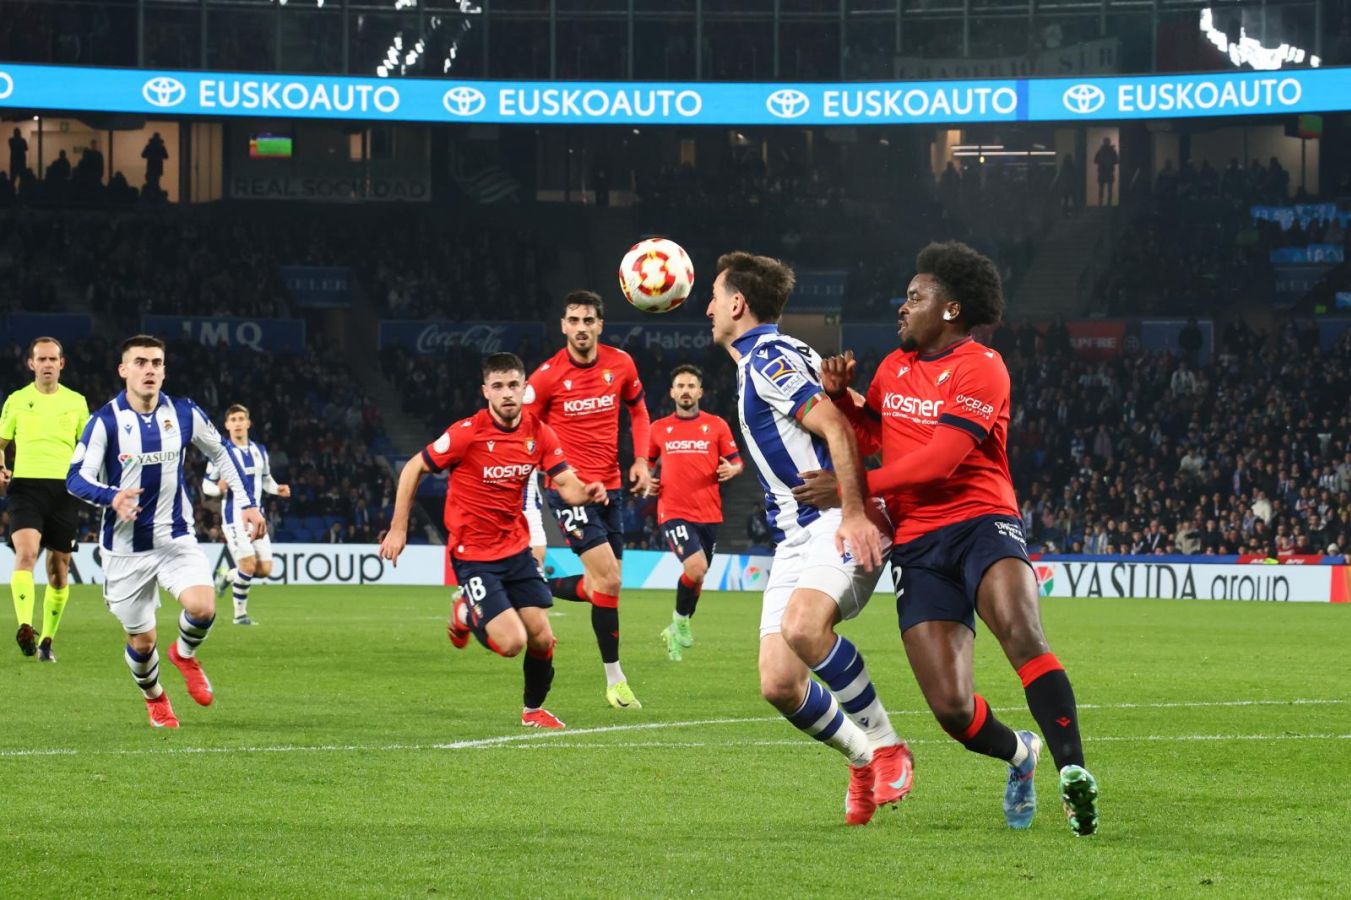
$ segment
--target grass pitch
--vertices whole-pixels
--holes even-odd
[[[22,657],[8,639],[0,652],[0,766],[6,774],[0,896],[666,896],[671,895],[780,896],[1345,896],[1351,873],[1345,843],[1351,803],[1351,608],[1184,601],[1043,600],[1047,632],[1077,691],[1089,767],[1101,783],[1101,833],[1075,840],[1063,822],[1048,753],[1037,778],[1042,804],[1033,830],[1011,833],[1001,819],[1004,765],[968,753],[938,730],[906,670],[891,606],[883,596],[843,631],[860,645],[895,725],[916,751],[916,789],[898,808],[859,830],[843,826],[844,761],[787,726],[759,697],[755,670],[758,596],[706,593],[695,620],[696,644],[681,663],[669,663],[656,635],[671,615],[669,593],[626,591],[622,608],[624,665],[644,710],[611,711],[586,607],[560,602],[555,609],[558,675],[547,706],[570,725],[560,734],[520,728],[520,664],[471,647],[455,652],[445,638],[446,592],[438,589],[264,587],[252,594],[252,630],[221,620],[200,655],[218,693],[212,708],[195,707],[166,659],[162,676],[184,727],[175,732],[153,730],[120,655],[121,633],[93,587],[76,587],[49,667]],[[977,640],[977,687],[1014,728],[1035,728],[1016,677],[987,633]],[[160,613],[161,645],[175,632],[176,605],[170,599]]]

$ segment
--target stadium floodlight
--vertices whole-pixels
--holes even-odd
[[[1240,26],[1240,36],[1238,42],[1230,42],[1228,34],[1214,27],[1214,15],[1212,9],[1206,8],[1200,11],[1200,30],[1218,50],[1228,56],[1234,67],[1250,66],[1256,70],[1279,70],[1287,63],[1298,65],[1303,64],[1307,56],[1309,66],[1316,68],[1321,65],[1321,58],[1284,42],[1275,48],[1264,47],[1260,41],[1247,36],[1246,29]]]

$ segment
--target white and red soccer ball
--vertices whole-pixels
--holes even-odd
[[[664,313],[678,308],[688,297],[694,284],[694,270],[691,260],[683,248],[673,241],[663,238],[652,238],[638,242],[627,251],[619,267],[620,288],[626,300],[635,307],[645,312]]]

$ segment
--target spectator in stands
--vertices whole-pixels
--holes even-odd
[[[12,180],[16,179],[28,168],[26,155],[28,150],[28,143],[22,136],[20,128],[15,127],[11,136],[8,140],[10,154],[9,175]]]
[[[146,161],[145,179],[144,186],[148,192],[160,190],[160,181],[163,175],[165,162],[169,157],[168,151],[162,138],[158,132],[154,132],[143,150],[141,155]]]
[[[1098,206],[1110,206],[1113,202],[1113,191],[1119,157],[1116,148],[1112,145],[1110,137],[1104,137],[1101,145],[1094,156],[1094,162],[1097,168],[1098,194]]]

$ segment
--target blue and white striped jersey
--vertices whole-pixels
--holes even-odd
[[[523,496],[523,504],[522,508],[524,512],[537,511],[542,509],[542,493],[540,487],[540,481],[542,474],[537,468],[527,481],[527,488]]]
[[[253,498],[260,501],[264,493],[277,495],[279,486],[271,474],[270,458],[265,447],[251,440],[243,447],[235,445],[232,440],[226,438],[223,443],[226,451],[233,460]],[[241,526],[243,508],[235,491],[227,488],[222,503],[222,523],[234,526]],[[209,496],[219,496],[220,492],[216,483],[223,477],[220,467],[214,462],[208,462],[202,486],[203,493]]]
[[[765,496],[768,523],[776,544],[791,540],[806,526],[820,517],[820,509],[799,503],[791,495],[792,488],[803,483],[798,472],[833,468],[825,440],[816,436],[801,425],[797,417],[804,406],[822,393],[819,355],[807,345],[780,332],[775,324],[755,326],[733,342],[739,355],[737,377],[739,422],[750,455],[754,459]]]
[[[188,445],[193,444],[214,462],[235,491],[248,499],[248,506],[256,505],[235,463],[223,446],[220,434],[199,407],[190,400],[162,394],[153,413],[143,414],[131,409],[125,391],[91,415],[74,452],[66,483],[71,494],[92,504],[105,507],[99,543],[106,554],[123,555],[146,552],[168,545],[173,540],[194,537],[192,507],[185,487],[183,466]],[[119,489],[140,488],[143,492],[136,498],[141,511],[132,522],[121,522],[111,505]]]

